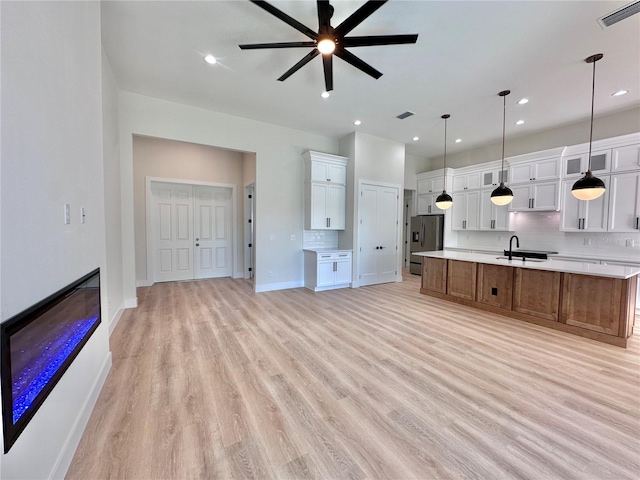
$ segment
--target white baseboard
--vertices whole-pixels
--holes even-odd
[[[296,281],[294,282],[287,282],[275,283],[260,285],[256,285],[255,289],[256,293],[296,288],[304,287],[304,281]]]
[[[50,479],[64,479],[91,414],[112,365],[112,354],[109,352],[102,366],[100,373],[93,384],[89,395],[85,401],[78,415],[71,431],[51,472]]]
[[[110,337],[114,330],[121,318],[124,312],[125,308],[124,303],[118,308],[118,310],[109,323],[109,335]]]
[[[138,304],[137,297],[135,297],[133,298],[125,299],[124,302],[124,308],[126,309],[133,308],[137,308]]]
[[[136,283],[136,287],[149,287],[153,285],[154,283],[154,282],[149,280],[143,279],[145,280],[137,280]]]

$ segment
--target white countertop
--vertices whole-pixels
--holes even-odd
[[[303,248],[303,251],[306,251],[320,253],[330,253],[347,252],[351,252],[354,250],[350,249],[328,248]]]
[[[498,255],[472,253],[447,250],[445,251],[438,251],[422,252],[412,253],[415,255],[435,258],[439,258],[472,262],[515,267],[580,274],[625,279],[635,276],[640,274],[640,268],[615,265],[608,265],[576,262],[551,259],[539,262],[529,260],[525,261],[516,257],[512,260],[496,258]]]

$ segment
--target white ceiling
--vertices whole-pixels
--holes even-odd
[[[593,53],[603,53],[605,58],[597,63],[596,116],[640,105],[640,14],[603,30],[595,20],[629,2],[625,1],[390,1],[352,31],[351,35],[419,33],[417,44],[352,48],[352,52],[384,74],[377,81],[339,59],[334,59],[334,90],[329,100],[320,97],[324,84],[321,58],[316,58],[283,83],[275,80],[308,53],[308,48],[240,51],[237,44],[309,40],[303,35],[247,0],[227,1],[102,1],[102,39],[120,89],[238,116],[339,138],[357,129],[365,133],[406,143],[408,153],[424,157],[441,155],[443,139],[442,113],[451,113],[448,128],[450,153],[501,140],[502,100],[496,93],[507,88],[513,92],[507,99],[507,139],[587,119],[590,113],[592,67],[583,60]],[[277,7],[316,31],[317,27],[316,3],[309,0],[271,2]],[[334,28],[365,1],[334,0]],[[202,62],[204,53],[214,54],[221,63],[212,66]],[[401,121],[394,117],[409,109],[417,115]],[[627,95],[612,98],[611,93],[620,89],[630,90]],[[531,99],[527,105],[515,105],[522,96]],[[522,126],[513,125],[518,118],[526,121]],[[363,122],[358,128],[352,124],[356,118]],[[464,140],[459,145],[452,142],[458,136]]]

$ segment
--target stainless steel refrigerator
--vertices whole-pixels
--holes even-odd
[[[410,272],[413,274],[421,275],[422,257],[412,254],[416,252],[443,250],[444,215],[424,215],[424,216],[411,217]]]

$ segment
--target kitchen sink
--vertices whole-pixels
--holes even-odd
[[[536,262],[538,263],[547,261],[548,259],[527,258],[523,257],[516,257],[514,256],[512,260],[515,261],[522,261],[523,263],[530,262]],[[508,260],[508,256],[498,256],[500,257],[496,257],[496,259],[503,259]]]

